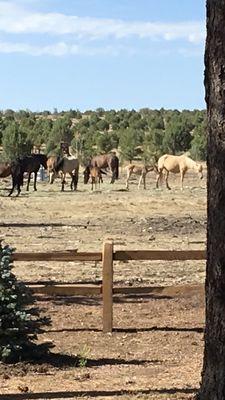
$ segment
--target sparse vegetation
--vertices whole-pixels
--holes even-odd
[[[78,110],[72,110],[59,112],[56,110],[51,114],[48,110],[41,113],[33,113],[27,110],[21,110],[17,112],[7,110],[1,113],[0,126],[0,143],[3,147],[5,158],[9,159],[30,153],[32,145],[39,149],[44,145],[45,152],[58,154],[60,150],[60,141],[69,142],[77,155],[82,161],[97,153],[102,153],[117,149],[121,155],[121,159],[131,161],[136,158],[146,161],[156,158],[164,153],[180,154],[187,151],[191,151],[192,156],[197,159],[205,160],[206,154],[206,110],[181,111],[175,110],[153,110],[145,108],[138,111],[122,109],[118,111],[112,110],[106,111],[100,108],[95,111],[87,111],[82,113]]]

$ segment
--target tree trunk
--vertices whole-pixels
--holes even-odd
[[[207,0],[207,36],[205,56],[205,84],[208,120],[208,154],[207,158],[208,168],[208,204],[207,249],[206,292],[206,318],[205,345],[201,387],[197,398],[200,400],[225,400],[225,0]]]

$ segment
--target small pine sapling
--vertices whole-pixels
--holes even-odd
[[[43,331],[43,326],[50,324],[50,319],[45,317],[41,317],[39,308],[34,306],[35,300],[31,292],[23,283],[18,281],[16,277],[12,272],[13,265],[12,256],[14,249],[6,245],[4,247],[0,241],[0,360],[4,362],[16,362],[22,360],[29,360],[41,357],[44,353],[48,352],[50,347],[49,343],[37,344],[37,335]]]

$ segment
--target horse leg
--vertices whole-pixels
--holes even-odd
[[[17,185],[17,193],[16,197],[18,197],[21,191],[19,182]]]
[[[37,172],[34,172],[34,191],[37,191],[36,185],[37,179]]]
[[[72,185],[71,190],[73,189],[75,192],[77,188],[77,179],[76,175],[73,175],[72,181]]]
[[[31,175],[31,173],[29,173],[28,176],[27,186],[26,190],[29,191],[29,187]]]
[[[9,193],[8,196],[9,198],[11,196],[14,190],[14,186],[15,187],[13,184],[12,188]]]
[[[166,182],[166,186],[168,190],[172,190],[171,189],[168,183],[169,171],[166,171],[165,182]]]
[[[75,172],[74,181],[74,191],[78,190],[77,189],[78,182],[79,176],[79,175],[78,171]]]
[[[94,179],[95,178],[91,177],[91,189],[93,192]]]
[[[182,192],[183,190],[183,183],[185,172],[186,171],[181,170],[180,173],[180,177],[181,187]]]
[[[138,188],[139,191],[140,187],[143,177],[142,173],[139,179]]]
[[[156,178],[156,187],[158,190],[159,185],[160,173],[157,173]]]
[[[156,173],[156,187],[158,190],[159,186],[159,180],[162,184],[163,170],[164,169],[158,169]]]
[[[126,184],[126,189],[129,190],[129,180],[131,175],[131,171],[128,171],[127,175]]]
[[[65,179],[65,175],[66,174],[62,173],[61,180],[61,191],[64,191]]]
[[[112,174],[112,176],[110,184],[113,184],[115,182],[116,176],[115,170],[112,170],[110,167],[110,170]]]
[[[71,190],[72,190],[76,191],[78,182],[78,174],[75,170],[75,173],[71,173],[70,175],[71,177],[71,186],[70,184]]]
[[[71,192],[73,190],[74,180],[74,176],[71,172],[70,174],[71,178],[71,185],[70,183]]]
[[[143,184],[145,190],[146,188],[146,174],[143,174]]]
[[[16,185],[16,181],[14,177],[12,175],[12,187],[8,195],[9,198],[12,194]]]

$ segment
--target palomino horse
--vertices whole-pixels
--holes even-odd
[[[146,177],[147,173],[154,170],[157,174],[157,167],[154,165],[141,165],[131,164],[127,166],[126,167],[127,175],[126,184],[126,188],[128,191],[129,187],[129,181],[132,174],[134,174],[140,176],[139,182],[138,185],[138,189],[140,189],[141,182],[143,181],[143,186],[145,190],[146,188]]]
[[[95,185],[95,191],[97,188],[97,182],[99,185],[99,189],[100,187],[100,183],[103,183],[102,174],[106,174],[106,172],[102,170],[98,167],[91,167],[87,166],[84,171],[84,184],[87,184],[89,180],[90,177],[91,179],[91,190],[93,190],[93,186]]]
[[[89,167],[97,167],[101,169],[109,169],[112,175],[110,184],[111,183],[113,183],[118,179],[119,175],[119,161],[118,157],[115,154],[111,153],[113,154],[108,154],[98,155],[93,157],[88,164]]]
[[[24,185],[23,184],[23,175],[26,171],[28,174],[27,189],[25,190],[29,191],[29,186],[30,182],[31,174],[34,173],[34,191],[36,191],[37,190],[36,185],[37,177],[37,173],[41,165],[46,169],[47,169],[47,159],[46,155],[42,154],[31,154],[33,155],[26,156],[19,158],[11,164],[12,182],[12,189],[10,190],[9,197],[13,192],[15,187],[17,186],[18,194],[16,195],[19,195],[20,191],[20,186]]]
[[[79,163],[78,159],[77,159],[72,156],[70,157],[64,157],[56,160],[56,162],[54,166],[51,171],[49,169],[49,180],[51,185],[53,183],[55,178],[57,177],[59,172],[61,173],[61,191],[64,191],[64,186],[66,182],[65,179],[67,172],[71,177],[71,190],[76,190],[77,188],[79,173]]]
[[[10,176],[11,174],[11,163],[9,162],[0,162],[0,178],[4,178]]]
[[[179,156],[165,154],[165,155],[161,156],[158,161],[158,172],[156,182],[156,188],[158,188],[158,183],[160,178],[161,180],[162,176],[162,175],[165,171],[165,177],[166,185],[167,189],[171,189],[168,183],[168,177],[170,172],[175,173],[180,173],[181,185],[181,190],[183,190],[183,183],[184,177],[186,173],[189,169],[193,170],[198,173],[200,179],[204,178],[203,177],[203,168],[201,164],[196,162],[189,157],[184,154],[184,155]]]

